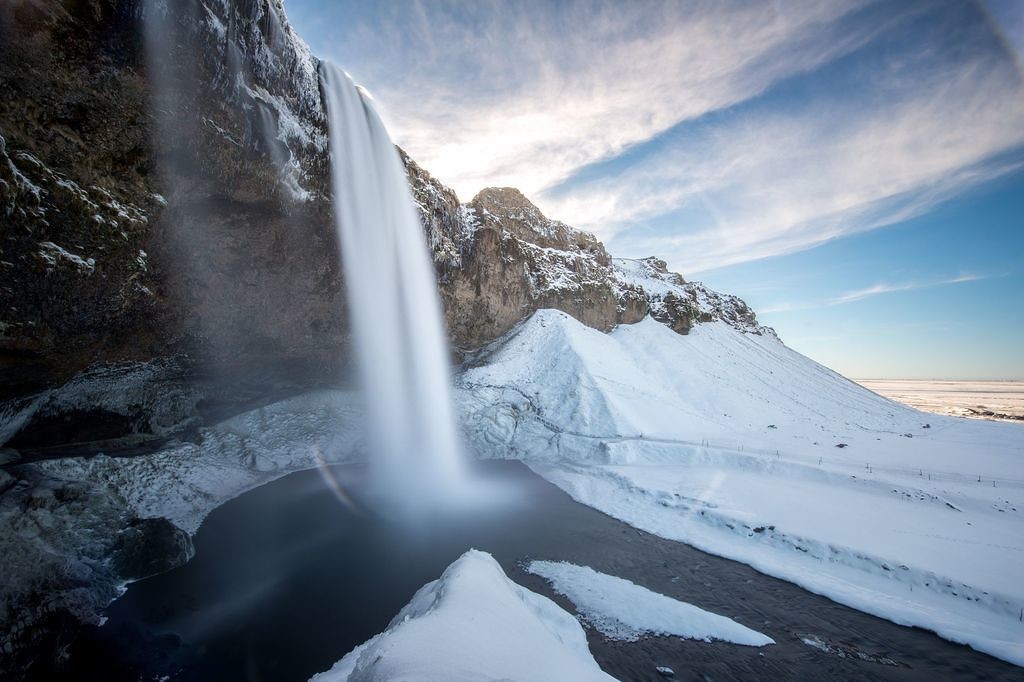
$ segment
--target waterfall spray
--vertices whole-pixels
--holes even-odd
[[[375,492],[398,504],[448,497],[464,479],[463,462],[454,413],[448,351],[435,277],[403,164],[368,94],[358,88],[347,74],[331,64],[320,63],[320,77],[329,119],[332,185],[354,350],[367,405],[371,476]]]

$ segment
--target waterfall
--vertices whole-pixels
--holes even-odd
[[[461,484],[464,476],[462,452],[456,429],[447,344],[434,272],[403,164],[368,94],[357,87],[346,72],[328,63],[320,63],[320,81],[327,106],[334,203],[354,351],[367,404],[370,468],[374,491],[397,503],[448,498]]]

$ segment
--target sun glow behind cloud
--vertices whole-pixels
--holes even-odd
[[[956,3],[823,2],[795,0],[776,3],[716,2],[662,3],[570,2],[542,7],[526,2],[431,3],[396,2],[352,23],[332,54],[376,94],[398,144],[466,200],[485,186],[517,186],[551,216],[598,233],[619,256],[659,255],[687,274],[791,252],[918,215],[945,198],[1019,167],[1019,160],[999,156],[1024,144],[1024,89],[1011,44],[1020,37],[1007,9],[987,14]],[[872,50],[895,32],[883,56],[783,102],[753,105],[793,79],[808,78],[855,53]]]
[[[843,4],[787,3],[785,11],[769,4],[567,3],[552,17],[529,4],[502,4],[499,11],[480,11],[486,4],[459,8],[458,17],[432,9],[423,40],[412,39],[420,67],[431,71],[425,79],[414,73],[387,87],[388,98],[395,103],[393,122],[399,142],[466,199],[485,186],[514,185],[532,196],[564,180],[588,164],[611,157],[680,123],[753,97],[781,78],[812,68],[862,44],[875,29],[844,35],[833,30],[836,20],[856,8],[858,3]],[[473,64],[471,81],[446,79],[444,65],[466,61],[468,54]]]

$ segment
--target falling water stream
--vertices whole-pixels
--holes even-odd
[[[366,397],[368,421],[368,441],[373,490],[398,506],[448,498],[460,488],[465,475],[454,413],[448,353],[435,277],[403,164],[368,94],[356,86],[346,72],[328,63],[320,63],[320,78],[328,112],[332,178],[336,218],[355,356]]]

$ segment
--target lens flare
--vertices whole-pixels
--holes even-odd
[[[360,512],[358,506],[354,500],[346,491],[332,468],[327,462],[319,445],[314,445],[312,449],[314,459],[317,463],[317,468],[324,482],[343,506],[354,512]]]

